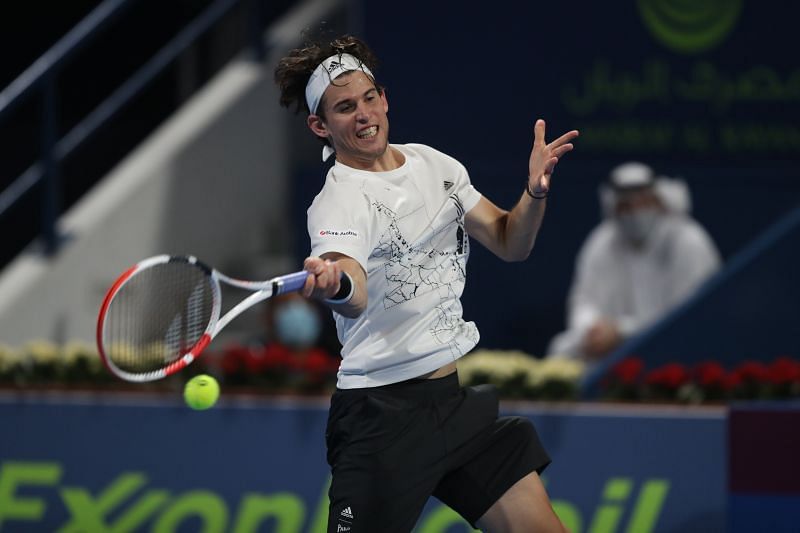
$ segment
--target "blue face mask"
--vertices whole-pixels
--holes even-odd
[[[641,209],[634,212],[618,215],[617,222],[620,230],[624,237],[633,243],[638,245],[644,243],[650,235],[662,216],[661,212],[653,208]]]
[[[275,325],[277,340],[283,344],[295,348],[306,348],[312,346],[319,337],[321,326],[320,319],[317,313],[304,300],[295,300],[279,306],[275,314]]]

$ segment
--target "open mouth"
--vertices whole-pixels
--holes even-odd
[[[378,127],[376,126],[372,126],[363,130],[362,130],[357,133],[357,137],[364,139],[368,139],[373,137],[377,135]]]

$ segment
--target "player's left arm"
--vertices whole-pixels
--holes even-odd
[[[560,158],[573,149],[572,141],[579,135],[577,130],[570,131],[550,143],[545,143],[545,122],[541,119],[536,122],[534,129],[534,142],[529,161],[529,176],[526,184],[527,190],[522,193],[520,199],[511,211],[503,210],[484,197],[464,216],[467,232],[496,255],[506,261],[522,261],[528,257],[532,249],[544,215],[546,200],[553,171]]]

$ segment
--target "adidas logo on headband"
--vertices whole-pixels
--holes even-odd
[[[327,68],[328,73],[331,73],[338,68],[342,68],[344,67],[344,63],[342,62],[334,61],[330,63],[330,64]]]

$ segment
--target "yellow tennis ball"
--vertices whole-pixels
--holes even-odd
[[[195,410],[203,410],[211,408],[219,398],[220,390],[218,382],[211,376],[203,374],[194,377],[186,383],[184,390],[184,398],[187,405]]]

